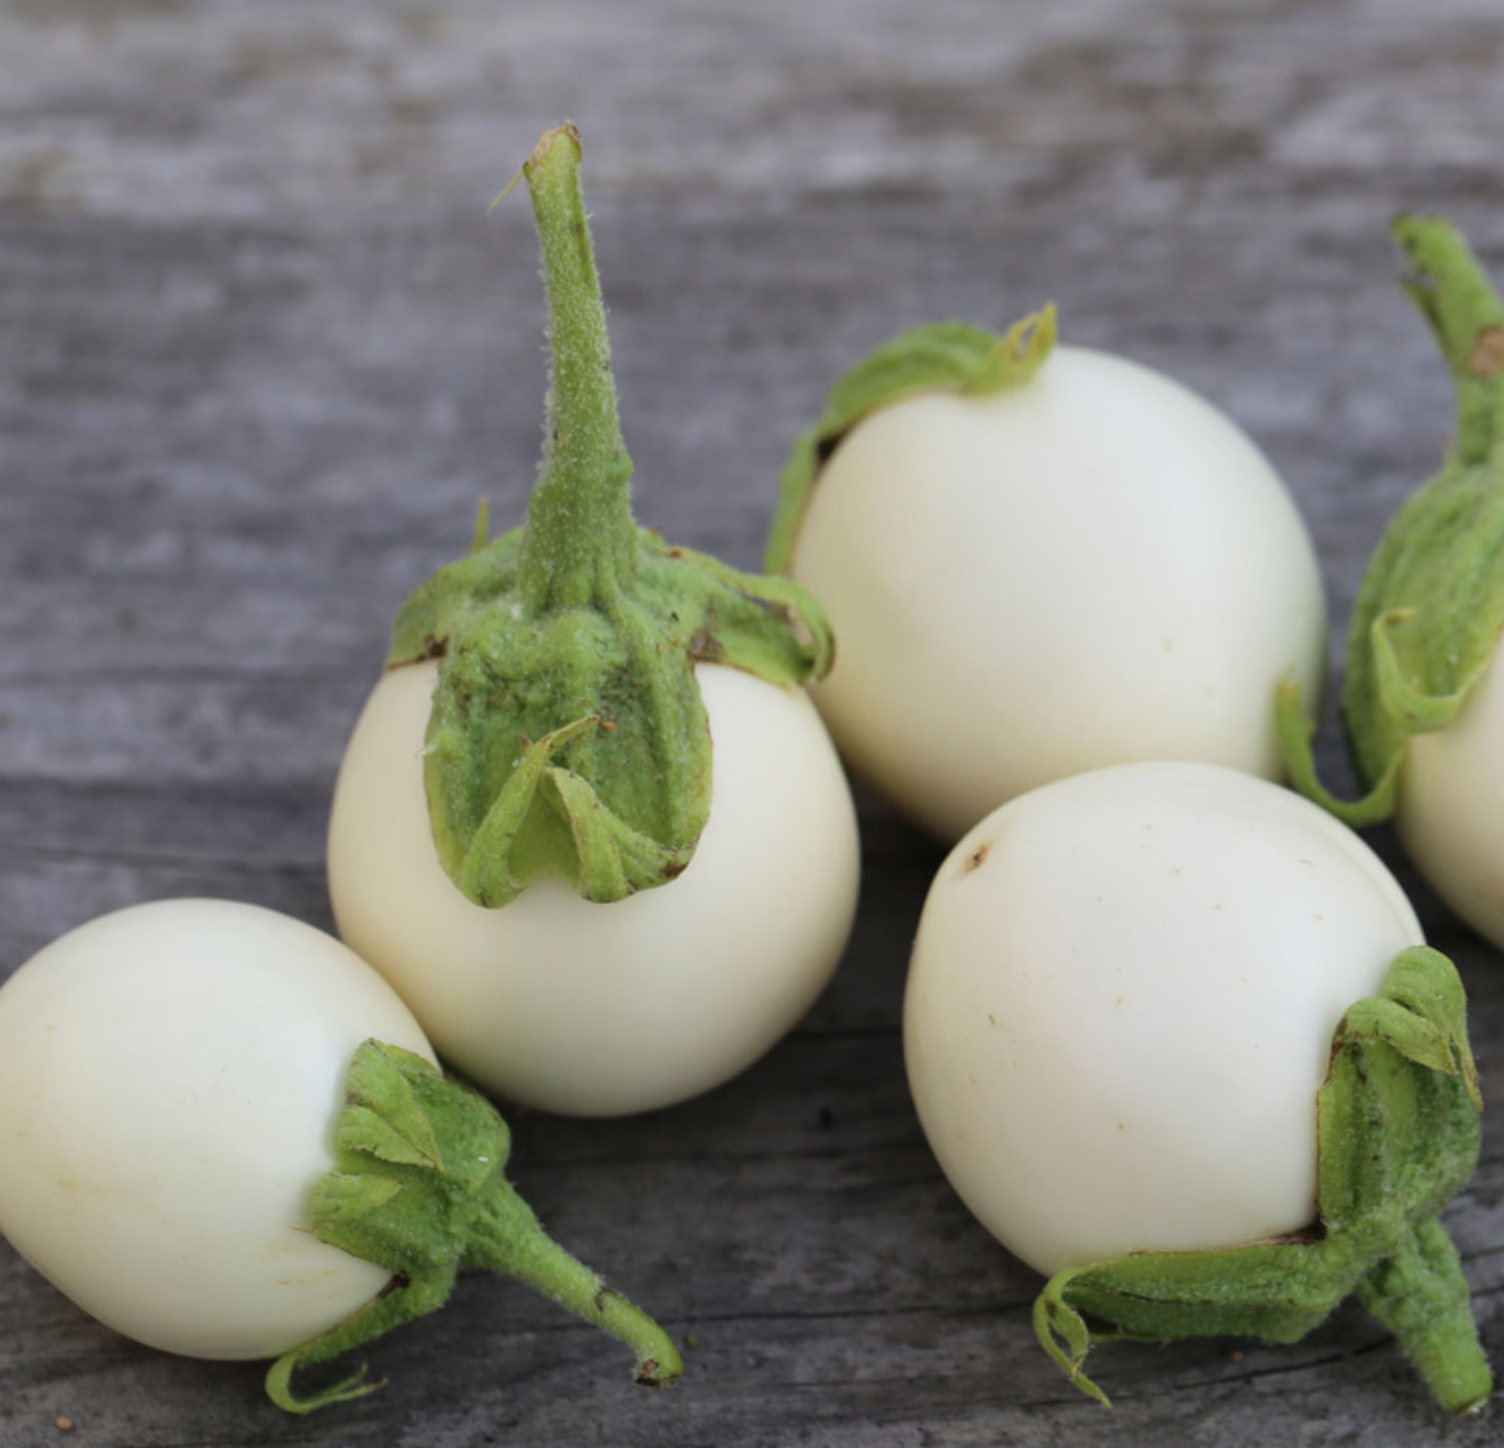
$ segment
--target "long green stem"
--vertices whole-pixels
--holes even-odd
[[[1376,1267],[1361,1282],[1356,1292],[1365,1309],[1391,1330],[1445,1409],[1455,1413],[1480,1408],[1492,1390],[1492,1375],[1478,1338],[1467,1287],[1454,1244],[1435,1218],[1422,1221],[1402,1250]]]
[[[622,1294],[609,1287],[600,1276],[553,1241],[542,1228],[529,1205],[499,1176],[477,1215],[465,1252],[464,1264],[485,1268],[522,1280],[571,1311],[631,1347],[638,1357],[637,1381],[656,1387],[679,1376],[683,1366],[679,1350],[664,1330]]]
[[[637,558],[636,527],[630,511],[629,488],[632,466],[620,431],[604,309],[579,180],[580,146],[578,132],[568,124],[544,134],[524,168],[540,239],[547,296],[551,366],[542,468],[531,495],[520,555],[522,597],[534,612],[612,598]]]
[[[1432,330],[1452,374],[1457,391],[1456,448],[1467,462],[1481,461],[1504,436],[1504,304],[1462,236],[1443,218],[1402,216],[1393,224],[1394,239],[1404,250],[1414,273],[1406,289]]]

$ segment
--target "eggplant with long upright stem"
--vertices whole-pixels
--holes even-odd
[[[665,1105],[718,1084],[757,1058],[803,1014],[834,970],[850,928],[858,880],[854,809],[835,752],[802,687],[830,667],[833,641],[823,609],[792,581],[746,575],[636,525],[628,502],[631,465],[621,434],[601,295],[579,182],[580,136],[568,125],[545,134],[523,169],[542,247],[552,362],[543,460],[523,527],[488,540],[481,529],[470,552],[419,587],[398,613],[384,674],[357,724],[338,779],[328,862],[335,914],[342,936],[396,985],[445,1057],[483,1086],[534,1106],[585,1114],[615,1114]]]

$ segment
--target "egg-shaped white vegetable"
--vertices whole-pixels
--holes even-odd
[[[434,1059],[423,1033],[392,989],[341,943],[310,926],[262,908],[216,900],[174,900],[135,906],[86,923],[44,948],[0,987],[0,1230],[32,1265],[82,1308],[115,1329],[155,1348],[207,1359],[271,1358],[326,1330],[380,1293],[391,1273],[313,1237],[308,1225],[309,1192],[333,1166],[333,1131],[351,1058],[369,1036]]]
[[[1399,777],[1396,825],[1405,847],[1429,883],[1463,919],[1497,946],[1504,950],[1504,669],[1496,653],[1486,673],[1469,695],[1458,716],[1445,729],[1411,736]]]
[[[1272,704],[1277,680],[1293,669],[1309,699],[1318,692],[1325,658],[1324,602],[1314,550],[1290,498],[1265,457],[1238,427],[1187,388],[1141,365],[1101,352],[1060,346],[1029,381],[987,397],[926,392],[878,409],[848,432],[820,471],[800,524],[790,569],[828,608],[839,642],[838,663],[814,695],[846,759],[916,820],[942,838],[953,839],[997,804],[1051,780],[1112,763],[1165,757],[1215,762],[1275,779],[1281,771]]]
[[[1002,806],[968,833],[943,864],[927,899],[913,955],[904,1012],[905,1061],[921,1124],[947,1176],[971,1210],[1010,1250],[1044,1274],[1136,1251],[1228,1246],[1301,1230],[1316,1219],[1316,1102],[1341,1014],[1355,1001],[1378,993],[1395,954],[1423,940],[1414,912],[1384,865],[1350,830],[1296,794],[1241,772],[1199,764],[1146,763],[1105,769],[1051,784]]]
[[[339,775],[330,828],[329,873],[334,912],[342,938],[392,982],[448,1062],[473,1081],[514,1101],[567,1114],[612,1115],[657,1108],[705,1091],[743,1070],[805,1014],[834,971],[851,928],[858,882],[858,847],[853,806],[835,750],[808,697],[733,668],[703,665],[697,671],[714,741],[711,815],[687,870],[669,883],[610,904],[588,903],[557,878],[540,879],[503,908],[487,910],[466,900],[441,868],[431,836],[421,756],[436,665],[417,664],[386,672],[357,722]]]

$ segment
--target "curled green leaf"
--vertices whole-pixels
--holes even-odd
[[[1291,786],[1354,829],[1376,824],[1390,817],[1396,808],[1399,772],[1404,755],[1397,751],[1390,760],[1384,773],[1360,799],[1349,801],[1334,795],[1320,783],[1313,745],[1317,722],[1306,714],[1299,684],[1292,675],[1287,675],[1278,686],[1276,705],[1277,730],[1283,760]]]
[[[1397,783],[1410,737],[1450,726],[1483,676],[1504,632],[1504,304],[1455,227],[1441,218],[1405,216],[1395,221],[1393,234],[1412,266],[1406,289],[1431,328],[1453,379],[1456,396],[1455,438],[1440,471],[1401,507],[1378,546],[1359,590],[1349,630],[1341,715],[1354,762],[1368,795],[1351,804],[1332,798],[1316,780],[1308,738],[1292,721],[1303,709],[1298,697],[1281,696],[1281,733],[1292,778],[1303,792],[1351,823],[1372,823],[1394,812]]]
[[[1087,1317],[1108,1323],[1113,1335],[1162,1340],[1209,1335],[1251,1336],[1276,1344],[1299,1340],[1351,1294],[1394,1333],[1445,1409],[1460,1412],[1478,1407],[1492,1391],[1492,1377],[1473,1323],[1467,1286],[1456,1253],[1435,1216],[1473,1172],[1479,1150],[1481,1098],[1465,1027],[1465,996],[1448,958],[1424,946],[1397,955],[1380,995],[1353,1004],[1334,1033],[1329,1072],[1318,1094],[1318,1218],[1307,1234],[1210,1251],[1144,1252],[1064,1270],[1048,1281],[1035,1304],[1034,1323],[1041,1345],[1082,1391],[1105,1403],[1108,1399],[1083,1370],[1093,1335]]]

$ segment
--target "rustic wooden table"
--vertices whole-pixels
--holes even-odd
[[[842,365],[901,326],[950,314],[996,325],[1053,296],[1068,335],[1162,365],[1224,406],[1260,439],[1291,484],[1319,542],[1339,627],[1383,520],[1438,459],[1450,402],[1428,340],[1400,294],[1384,227],[1400,206],[1451,212],[1504,274],[1504,20],[1496,0],[867,0],[616,0],[260,0],[4,0],[0,5],[0,975],[74,923],[136,900],[186,894],[243,897],[328,925],[321,846],[333,771],[400,597],[465,543],[478,497],[512,523],[534,471],[542,392],[540,287],[526,202],[484,209],[547,123],[579,122],[643,519],[744,566],[757,561],[784,449]],[[866,882],[859,927],[838,978],[800,1029],[743,1078],[697,1102],[637,1119],[589,1123],[516,1113],[515,1178],[557,1234],[695,1343],[683,1384],[660,1396],[634,1389],[616,1348],[520,1289],[467,1279],[448,1308],[371,1352],[391,1383],[377,1396],[309,1420],[284,1418],[261,1397],[261,1368],[182,1361],[138,1347],[86,1319],[0,1243],[0,1444],[33,1445],[458,1444],[872,1448],[979,1445],[1480,1445],[1500,1442],[1497,1416],[1444,1422],[1384,1332],[1351,1307],[1294,1349],[1223,1343],[1103,1348],[1095,1361],[1113,1411],[1079,1398],[1035,1347],[1027,1314],[1039,1283],[975,1226],[937,1171],[908,1104],[897,1024],[907,945],[939,850],[863,793]],[[1467,1263],[1486,1344],[1504,1365],[1504,1124],[1492,1117],[1479,1174],[1447,1216]],[[1486,1078],[1504,1073],[1504,969],[1407,874],[1434,938],[1464,969]]]

